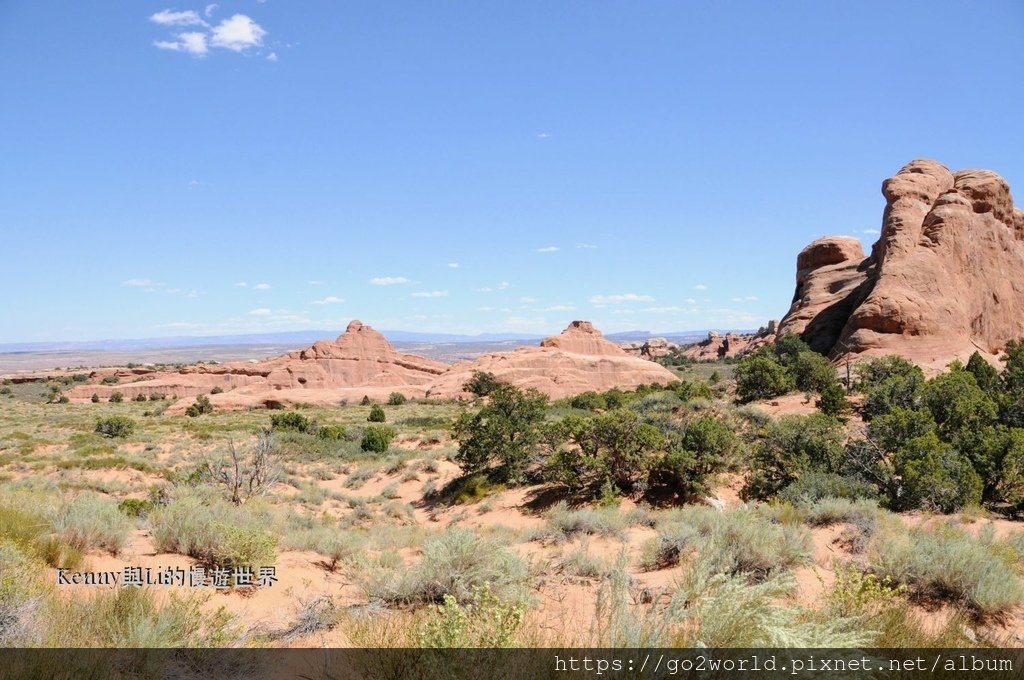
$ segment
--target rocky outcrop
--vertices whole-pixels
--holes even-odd
[[[741,357],[751,353],[760,347],[774,342],[776,331],[776,323],[773,319],[766,327],[762,327],[754,334],[720,333],[713,331],[709,331],[707,338],[700,342],[685,348],[681,353],[685,357],[699,361],[712,361],[721,359]]]
[[[671,342],[664,338],[656,337],[640,341],[628,342],[621,345],[622,349],[629,355],[649,360],[655,360],[667,356],[679,347],[678,344]]]
[[[672,372],[656,363],[628,355],[624,350],[606,339],[588,322],[574,321],[562,334],[544,339],[538,347],[525,347],[509,352],[486,354],[473,361],[457,364],[429,387],[426,396],[436,398],[464,398],[469,396],[462,388],[476,371],[491,372],[499,379],[524,388],[534,388],[555,399],[590,391],[603,391],[613,388],[632,389],[641,384],[660,383],[665,384],[677,378]]]
[[[192,365],[175,372],[153,373],[134,382],[120,382],[114,385],[80,385],[66,393],[74,400],[88,400],[94,392],[103,400],[118,391],[127,399],[158,394],[181,399],[168,410],[168,414],[183,411],[199,394],[208,394],[215,407],[228,409],[299,403],[331,404],[367,395],[374,399],[384,399],[394,390],[412,397],[422,397],[428,383],[448,370],[448,365],[395,351],[383,335],[358,321],[352,321],[344,333],[334,341],[321,341],[308,348],[263,361]],[[218,387],[217,394],[210,393]]]
[[[940,367],[954,358],[965,358],[977,349],[990,357],[998,356],[1008,340],[1024,336],[1024,212],[1015,209],[1008,184],[995,173],[983,170],[952,172],[938,162],[916,159],[883,183],[882,192],[886,200],[881,233],[869,256],[864,256],[855,240],[842,238],[819,239],[803,250],[798,258],[796,292],[792,306],[780,324],[779,333],[797,332],[816,349],[832,356],[872,356],[897,353],[927,367]]]

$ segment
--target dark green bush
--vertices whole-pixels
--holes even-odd
[[[395,430],[387,426],[374,425],[366,428],[363,435],[360,445],[361,450],[369,452],[383,453],[387,451],[391,442],[396,435]]]
[[[392,392],[389,396],[388,400],[388,404],[394,406],[399,406],[405,404],[407,400],[404,394],[397,392]]]
[[[308,417],[300,413],[293,411],[271,414],[271,429],[279,431],[291,431],[303,433],[308,433],[312,424]]]
[[[109,403],[121,403],[124,399],[124,395],[120,392],[114,392],[109,398]]]
[[[475,413],[464,412],[457,418],[452,430],[460,448],[454,459],[466,473],[480,472],[497,462],[497,468],[492,472],[496,481],[507,482],[520,480],[529,459],[537,452],[541,437],[541,429],[548,401],[546,396],[532,389],[524,390],[501,382],[488,393],[489,401]]]
[[[843,432],[840,424],[834,419],[820,413],[807,416],[787,416],[769,425],[759,442],[755,445],[751,462],[751,473],[743,492],[746,498],[769,499],[808,471],[837,472],[843,463]]]
[[[94,431],[108,437],[127,437],[134,433],[137,424],[132,419],[125,416],[111,416],[99,419],[96,424]]]
[[[101,384],[106,385],[110,385],[117,384],[120,380],[119,376],[115,375],[110,375],[101,379]]]
[[[737,396],[741,402],[746,402],[780,396],[793,390],[795,385],[787,370],[776,360],[767,356],[753,356],[740,361],[735,372]]]
[[[145,395],[141,393],[134,398],[134,401],[139,402],[145,402],[147,399]]]
[[[335,441],[343,441],[346,437],[346,429],[343,425],[337,424],[333,424],[329,425],[323,425],[318,428],[317,433],[317,437],[324,440]]]
[[[93,393],[91,397],[91,402],[94,403],[99,403],[100,399],[99,395],[97,393]]]
[[[186,415],[190,417],[197,417],[204,414],[212,413],[214,409],[207,395],[198,395],[195,402],[186,409]]]
[[[216,386],[211,389],[210,394],[213,395],[220,394],[224,392],[223,388],[219,386]]]
[[[798,504],[810,504],[825,498],[838,498],[851,500],[868,499],[875,499],[879,496],[877,489],[871,484],[859,477],[811,471],[803,474],[795,481],[785,487],[778,495],[778,500]]]
[[[156,506],[152,500],[146,499],[125,498],[118,503],[118,509],[127,516],[137,518],[147,516]]]
[[[380,405],[376,404],[372,406],[366,421],[372,422],[381,423],[386,421],[386,414],[383,408]]]
[[[966,507],[980,503],[982,496],[982,480],[964,455],[956,451],[949,444],[942,442],[934,433],[910,440],[903,445],[894,458],[895,470],[902,483],[902,492],[895,504],[900,509],[912,509],[923,508],[947,513],[961,510]]]

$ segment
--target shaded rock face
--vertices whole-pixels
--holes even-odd
[[[797,332],[816,349],[834,356],[873,356],[896,353],[927,366],[940,366],[954,358],[964,358],[977,349],[991,357],[999,354],[1008,340],[1024,336],[1024,213],[1016,209],[1007,183],[995,173],[983,170],[952,172],[935,161],[915,160],[883,183],[882,190],[886,200],[881,235],[866,258],[852,239],[837,238],[819,239],[803,250],[798,258],[797,287],[792,306],[780,325],[780,333]]]
[[[622,348],[606,339],[588,322],[574,321],[559,335],[544,339],[538,347],[523,347],[511,352],[494,353],[480,356],[476,360],[455,365],[428,388],[427,396],[438,398],[464,398],[469,396],[462,388],[476,370],[493,373],[498,379],[509,382],[521,388],[534,388],[554,399],[562,398],[588,391],[603,391],[613,388],[632,389],[641,384],[659,383],[666,384],[677,378],[671,371],[653,362],[628,355]]]

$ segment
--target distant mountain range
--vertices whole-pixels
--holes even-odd
[[[179,336],[136,339],[58,342],[0,343],[0,353],[11,354],[17,353],[42,352],[131,350],[161,348],[201,347],[217,345],[288,345],[297,347],[311,344],[317,340],[332,339],[339,335],[339,330],[307,330],[304,331],[210,336]],[[535,334],[507,333],[453,334],[391,330],[382,331],[389,341],[397,343],[488,343],[514,341],[523,344],[540,341],[542,336]],[[708,329],[657,333],[646,331],[627,331],[605,335],[615,343],[641,341],[654,337],[661,337],[680,344],[696,342],[706,337]],[[754,332],[749,330],[731,330],[740,333]]]

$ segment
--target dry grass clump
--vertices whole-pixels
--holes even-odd
[[[451,596],[459,605],[472,601],[473,589],[487,585],[494,597],[508,601],[526,598],[527,567],[516,555],[500,545],[461,529],[449,529],[425,541],[421,559],[410,567],[402,565],[394,569],[381,569],[370,571],[362,568],[354,569],[354,577],[362,580],[362,588],[368,599],[394,605],[412,605],[444,602],[445,596]]]
[[[982,617],[1002,614],[1024,602],[1024,587],[1015,569],[1016,555],[1006,544],[984,537],[977,540],[965,532],[948,526],[940,526],[933,529],[914,529],[907,533],[887,531],[876,537],[870,560],[871,571],[881,577],[887,577],[895,583],[904,585],[911,595],[919,599],[948,601],[960,604]]]
[[[275,559],[274,549],[278,539],[265,528],[272,519],[248,506],[234,506],[225,501],[220,495],[199,489],[179,490],[171,502],[151,514],[149,520],[158,551],[188,555],[208,565],[225,567],[246,566],[255,568],[273,564]]]
[[[79,495],[69,502],[65,502],[53,518],[53,527],[56,532],[67,544],[82,552],[95,548],[105,549],[116,555],[124,547],[133,525],[132,520],[119,510],[116,502],[102,497],[97,494],[89,492]]]

